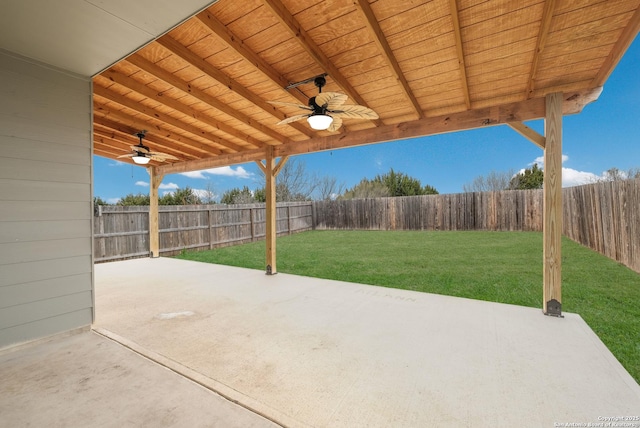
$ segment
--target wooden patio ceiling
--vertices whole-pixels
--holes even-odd
[[[520,121],[544,117],[546,94],[563,92],[563,114],[576,113],[599,96],[602,86],[640,29],[640,0],[222,0],[94,78],[94,153],[111,159],[130,152],[130,145],[138,143],[134,133],[143,129],[149,130],[145,143],[154,151],[169,153],[180,160],[154,164],[161,175],[265,159],[265,152],[284,156],[507,123],[527,134]],[[288,85],[327,72],[326,90],[348,94],[350,104],[366,105],[379,113],[379,121],[347,119],[339,132],[313,131],[305,121],[277,126],[278,121],[299,113],[298,109],[272,105],[269,100],[305,104],[318,90],[312,83],[285,90]]]

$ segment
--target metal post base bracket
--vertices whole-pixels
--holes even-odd
[[[543,314],[550,316],[553,316],[561,318],[563,318],[561,307],[562,307],[561,303],[556,300],[557,299],[552,299],[546,303],[546,307],[547,311]]]

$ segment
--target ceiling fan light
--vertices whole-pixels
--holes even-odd
[[[307,120],[311,128],[315,130],[325,130],[329,128],[333,122],[333,118],[331,116],[323,114],[315,114],[308,117]]]
[[[145,165],[149,163],[150,159],[150,158],[140,154],[136,154],[136,155],[132,157],[133,161],[137,164],[141,165]]]

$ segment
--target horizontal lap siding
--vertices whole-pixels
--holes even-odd
[[[0,51],[0,348],[25,341],[88,325],[92,322],[93,306],[91,220],[91,84],[89,79],[80,78],[21,59]]]

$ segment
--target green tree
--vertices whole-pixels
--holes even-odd
[[[534,164],[531,169],[526,169],[522,172],[515,175],[511,180],[509,188],[513,190],[538,189],[543,188],[543,179],[544,177],[543,170],[539,168],[537,164]]]
[[[378,175],[372,180],[364,178],[353,188],[346,191],[342,197],[343,199],[370,198],[390,196],[410,196],[419,195],[438,194],[438,191],[432,186],[428,185],[422,186],[420,181],[403,173],[398,173],[391,169],[388,174]]]
[[[427,185],[422,187],[421,182],[417,179],[400,172],[395,172],[392,168],[387,174],[376,176],[372,181],[381,183],[387,187],[390,196],[410,196],[430,194],[438,194],[437,190],[431,186]]]
[[[182,189],[176,189],[175,191],[168,193],[163,196],[159,198],[159,205],[195,205],[202,204],[202,201],[194,191],[193,189],[188,186]]]
[[[377,198],[390,196],[389,189],[382,183],[373,181],[365,178],[352,188],[345,191],[338,199],[358,199]]]
[[[254,195],[248,187],[244,186],[242,189],[238,188],[234,188],[224,192],[221,198],[220,202],[223,204],[245,204],[252,203],[256,202]]]
[[[148,194],[137,193],[139,194],[129,194],[119,200],[116,205],[121,206],[142,206],[151,204],[149,201],[150,199]]]
[[[104,201],[101,197],[97,196],[94,196],[93,202],[94,204],[94,206],[101,205],[110,205],[108,202]]]

